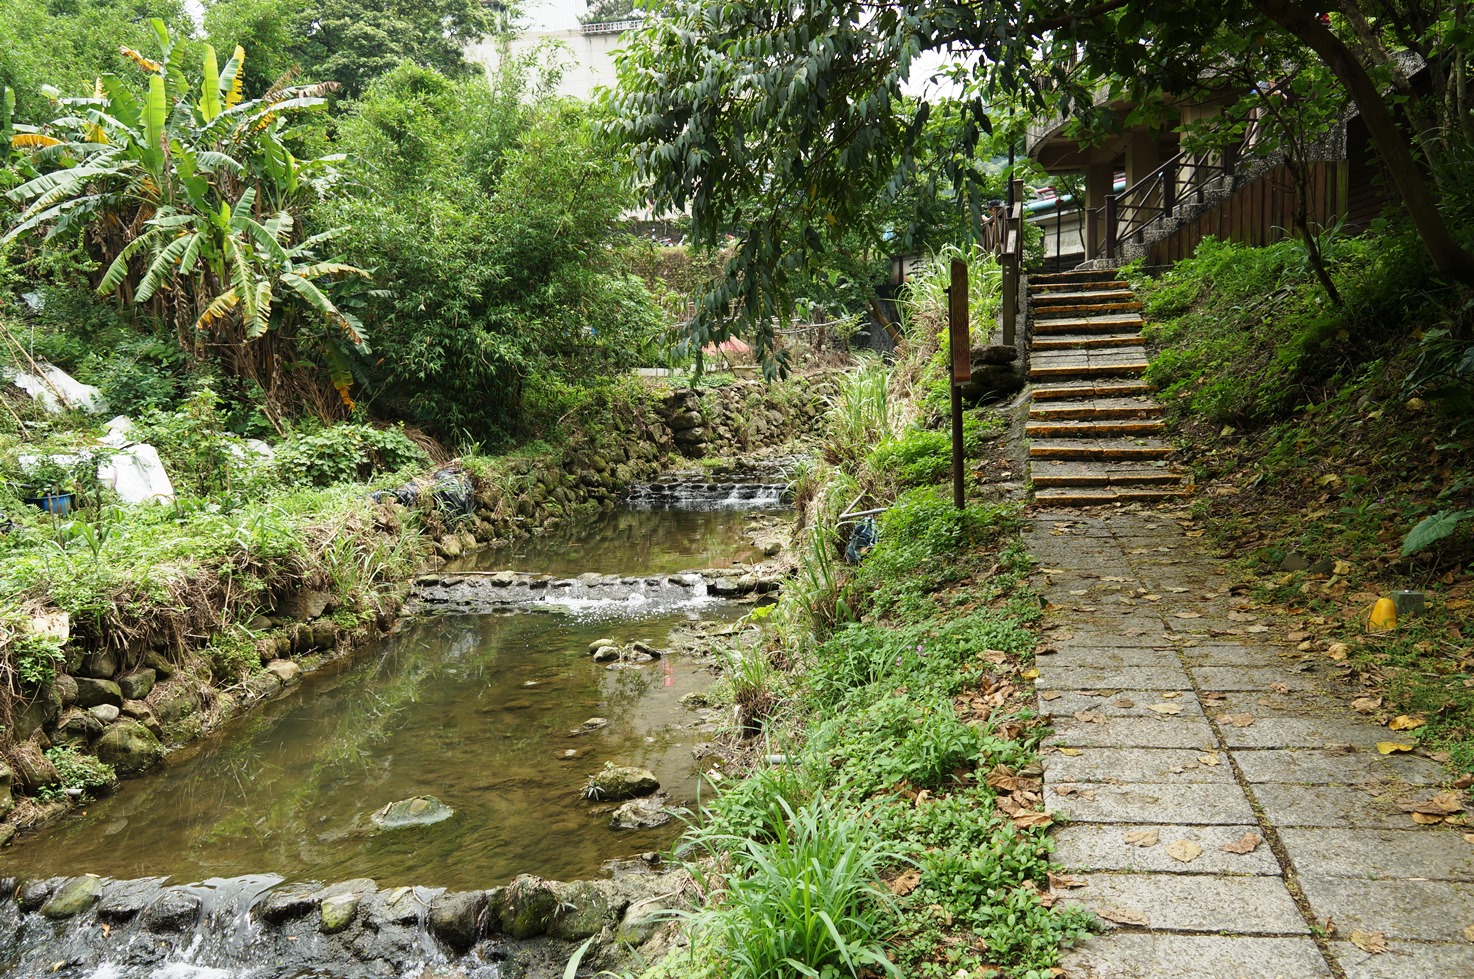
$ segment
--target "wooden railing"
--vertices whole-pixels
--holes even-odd
[[[1107,194],[1102,206],[1087,210],[1088,238],[1097,244],[1093,254],[1087,254],[1087,259],[1105,258],[1112,261],[1120,255],[1124,244],[1131,241],[1143,242],[1149,228],[1171,218],[1179,205],[1194,197],[1200,206],[1211,181],[1230,172],[1224,165],[1202,161],[1184,152],[1167,161],[1119,194]]]
[[[1023,244],[1023,180],[1013,180],[1012,185],[1012,207],[995,207],[980,228],[980,239],[983,249],[996,257],[1002,271],[1002,306],[999,314],[1003,345],[1016,346],[1017,324],[1020,304]]]

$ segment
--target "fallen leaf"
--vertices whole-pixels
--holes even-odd
[[[1291,693],[1290,688],[1288,685],[1281,683],[1273,683],[1270,687],[1271,692],[1278,694],[1285,695]]]
[[[1182,839],[1168,844],[1164,849],[1170,857],[1180,862],[1189,863],[1198,858],[1203,852],[1202,847],[1190,840]]]
[[[1089,710],[1082,710],[1077,712],[1073,715],[1076,720],[1087,723],[1093,723],[1104,724],[1108,721],[1107,717],[1097,712]]]
[[[1410,815],[1412,820],[1415,824],[1424,825],[1436,825],[1444,822],[1444,817],[1415,812]]]
[[[1128,831],[1123,835],[1123,844],[1144,848],[1148,848],[1156,845],[1159,839],[1159,830],[1155,829]]]
[[[1051,872],[1047,872],[1047,877],[1051,887],[1057,889],[1068,889],[1088,886],[1088,882],[1085,878]]]
[[[1160,694],[1164,700],[1171,700],[1181,698],[1181,693],[1177,691],[1171,691]]]
[[[921,877],[920,871],[914,868],[902,874],[887,884],[888,888],[893,895],[903,897],[910,894],[919,884]]]
[[[1244,632],[1258,634],[1270,632],[1270,627],[1260,624],[1250,625],[1245,627]]]
[[[1167,703],[1159,703],[1146,705],[1147,709],[1159,714],[1168,715],[1176,715],[1181,714],[1183,710],[1181,706]]]
[[[1440,817],[1463,812],[1465,807],[1459,792],[1448,790],[1437,793],[1429,799],[1421,800],[1405,799],[1398,802],[1399,808],[1405,812],[1419,814],[1435,815]]]
[[[1470,844],[1474,844],[1474,832],[1467,832],[1462,834],[1462,837],[1465,842]]]
[[[1038,669],[1030,669],[1022,671],[1021,675],[1024,679],[1035,680],[1039,675]]]
[[[1225,852],[1237,854],[1247,854],[1253,852],[1262,841],[1262,837],[1252,832],[1247,832],[1237,841],[1224,844],[1219,848]]]
[[[1371,954],[1379,954],[1387,951],[1388,947],[1384,933],[1379,931],[1369,933],[1358,930],[1354,930],[1349,937],[1351,942],[1359,948]]]
[[[1259,616],[1244,612],[1234,611],[1228,612],[1228,619],[1237,622],[1254,622],[1258,620]]]
[[[1379,754],[1388,755],[1393,753],[1410,752],[1415,748],[1409,744],[1394,742],[1377,742],[1376,747]]]
[[[1222,723],[1226,723],[1236,728],[1243,728],[1252,725],[1256,719],[1249,713],[1221,714],[1218,719]]]
[[[1355,712],[1363,714],[1369,714],[1373,713],[1381,707],[1382,701],[1382,697],[1360,697],[1352,700],[1351,707]]]
[[[1121,924],[1145,927],[1150,926],[1150,919],[1143,913],[1111,906],[1096,909],[1095,914],[1103,919]]]
[[[1399,715],[1386,724],[1390,729],[1396,731],[1405,731],[1414,730],[1423,726],[1427,722],[1422,718],[1414,717],[1407,715]]]
[[[1017,814],[1012,817],[1016,827],[1020,829],[1048,826],[1052,821],[1052,817],[1049,813],[1032,811]]]
[[[1198,761],[1202,764],[1210,767],[1217,766],[1220,762],[1219,756],[1215,755],[1206,754],[1198,757]]]
[[[1474,943],[1474,923],[1464,928],[1463,933],[1466,941]]]
[[[1062,747],[1057,749],[1061,755],[1072,757],[1082,754],[1081,749],[1075,748]]]
[[[1046,701],[1052,701],[1060,698],[1063,695],[1057,691],[1044,691],[1039,694],[1040,699]]]
[[[1350,652],[1350,646],[1344,643],[1337,642],[1329,645],[1326,651],[1326,655],[1331,659],[1337,661],[1345,660]]]
[[[1203,617],[1202,613],[1189,611],[1181,611],[1173,613],[1174,617],[1182,619],[1194,619]]]

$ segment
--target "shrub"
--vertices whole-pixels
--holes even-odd
[[[117,782],[116,772],[112,767],[94,756],[83,754],[68,746],[54,746],[43,753],[58,771],[61,789],[80,789],[85,793],[93,789],[110,787]]]
[[[274,467],[284,482],[321,487],[364,481],[381,472],[394,472],[410,466],[421,467],[428,465],[429,459],[425,451],[408,438],[401,428],[378,429],[368,425],[340,423],[315,432],[291,435],[277,446]]]

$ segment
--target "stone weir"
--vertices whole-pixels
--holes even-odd
[[[782,586],[778,570],[760,565],[754,568],[708,569],[668,575],[642,576],[584,574],[569,578],[513,571],[443,573],[424,574],[414,581],[409,609],[416,613],[484,613],[523,610],[617,615],[623,612],[646,615],[653,611],[697,606],[723,600],[751,600],[776,594]]]
[[[634,482],[627,493],[627,503],[639,507],[668,507],[698,509],[756,509],[783,506],[791,500],[790,482],[784,475],[781,464],[758,466],[729,467],[707,471],[675,471],[650,482]]]
[[[662,956],[673,936],[668,909],[684,877],[679,873],[654,873],[644,861],[631,861],[614,879],[564,883],[523,875],[505,887],[459,892],[423,887],[380,888],[370,879],[353,880],[330,885],[284,883],[274,875],[210,880],[201,884],[166,886],[158,879],[110,880],[90,876],[33,880],[0,879],[0,974],[10,977],[85,976],[94,979],[131,979],[167,975],[257,979],[307,975],[335,979],[383,976],[506,979],[557,979],[581,943],[591,941],[583,962],[594,969],[615,969]]]

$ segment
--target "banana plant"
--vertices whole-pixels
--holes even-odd
[[[97,250],[105,270],[96,286],[100,294],[122,293],[136,304],[150,303],[175,322],[194,324],[180,339],[187,350],[207,335],[217,344],[250,344],[270,335],[318,349],[345,403],[350,403],[348,354],[369,351],[362,324],[330,298],[339,282],[367,276],[362,270],[317,256],[330,234],[300,239],[293,210],[332,183],[341,154],[302,161],[288,149],[290,119],[326,105],[327,85],[278,87],[256,99],[245,99],[242,85],[245,51],[238,45],[222,68],[214,48],[205,45],[196,87],[186,72],[185,49],[160,21],[152,21],[161,53],[156,60],[127,48],[122,51],[145,76],[143,89],[117,76],[104,76],[82,97],[47,91],[61,112],[36,132],[6,132],[7,149],[26,152],[39,172],[4,195],[20,210],[0,241],[37,236],[43,248],[52,239],[72,240],[81,227],[96,229],[84,239]]]

